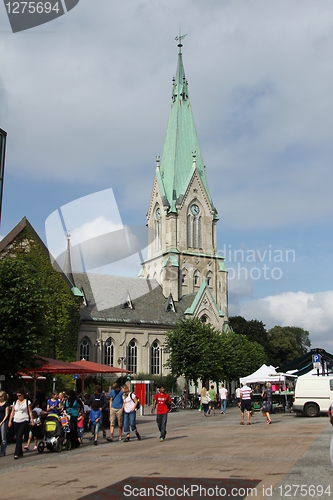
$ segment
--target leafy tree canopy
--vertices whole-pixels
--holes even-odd
[[[244,377],[252,373],[265,363],[267,362],[267,356],[263,347],[263,346],[255,342],[249,341],[245,335],[235,333],[231,331],[222,335],[222,351],[221,364],[225,379],[235,380],[241,377]]]
[[[275,326],[268,331],[269,348],[268,350],[270,363],[275,366],[281,366],[290,362],[306,353],[309,349],[311,345],[309,337],[309,332],[298,327],[293,327],[285,326],[287,327]]]
[[[238,334],[245,335],[249,341],[256,342],[261,345],[266,349],[268,348],[268,338],[267,331],[263,322],[258,320],[247,320],[240,316],[229,317],[229,323],[230,327],[234,332]]]
[[[165,365],[171,369],[172,376],[184,376],[186,380],[191,381],[196,384],[199,379],[209,379],[217,381],[222,380],[223,374],[219,356],[222,348],[222,335],[209,324],[203,323],[197,318],[181,319],[174,330],[166,331],[165,347],[170,351],[170,356]]]
[[[11,254],[0,261],[0,287],[1,291],[0,314],[0,347],[2,355],[1,374],[14,373],[24,367],[31,366],[31,355],[36,353],[53,358],[69,361],[75,359],[80,318],[79,314],[80,302],[73,294],[59,273],[53,268],[49,258],[26,227],[20,234],[12,249]]]

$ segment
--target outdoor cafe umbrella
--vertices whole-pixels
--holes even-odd
[[[107,374],[118,373],[131,373],[130,371],[122,368],[119,368],[103,364],[93,362],[83,359],[79,361],[72,362],[69,364],[76,368],[75,373],[80,375],[82,382],[82,398],[84,393],[84,377],[87,376],[97,374],[102,374],[109,373]]]

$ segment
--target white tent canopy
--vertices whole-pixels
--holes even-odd
[[[240,377],[240,382],[242,385],[245,381],[249,384],[254,383],[263,383],[267,382],[278,383],[285,382],[285,375],[283,374],[277,373],[275,369],[272,365],[268,366],[263,364],[258,370],[251,374],[245,377]]]

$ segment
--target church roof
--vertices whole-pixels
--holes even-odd
[[[137,278],[81,273],[74,273],[75,284],[84,294],[88,306],[82,306],[80,313],[82,321],[95,321],[141,325],[148,324],[173,328],[179,319],[185,317],[184,313],[191,305],[195,297],[195,293],[184,296],[180,301],[174,303],[174,309],[166,307],[168,299],[163,296],[162,287],[154,280],[148,280],[141,278]],[[121,300],[128,293],[133,307],[124,307]]]
[[[195,170],[197,170],[205,190],[210,203],[213,205],[209,190],[194,121],[192,111],[188,90],[188,83],[185,76],[181,50],[182,44],[179,42],[178,64],[175,78],[173,80],[170,112],[164,146],[160,162],[157,167],[156,175],[161,191],[165,196],[170,207],[168,211],[176,212],[176,202],[180,203],[186,191]]]

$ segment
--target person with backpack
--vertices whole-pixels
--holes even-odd
[[[124,433],[126,433],[126,437],[123,442],[130,442],[130,429],[136,433],[137,440],[141,440],[141,437],[137,429],[136,424],[136,411],[138,403],[138,400],[135,394],[131,392],[126,383],[122,386],[123,398],[124,425]]]
[[[160,437],[159,439],[162,443],[165,439],[167,431],[166,432],[167,420],[167,415],[171,405],[171,399],[169,394],[165,392],[165,388],[162,384],[159,387],[159,392],[156,393],[154,397],[154,402],[152,412],[153,415],[157,405],[157,416],[156,420],[158,428],[160,432]]]
[[[94,402],[98,402],[100,410],[101,410],[103,417],[102,416],[102,421],[100,427],[102,428],[103,436],[105,439],[106,437],[106,432],[103,423],[105,410],[107,406],[107,402],[105,394],[101,391],[101,387],[97,385],[94,388],[94,393],[89,399],[86,404],[91,407]],[[92,434],[91,440],[95,439],[94,438],[94,434]]]

